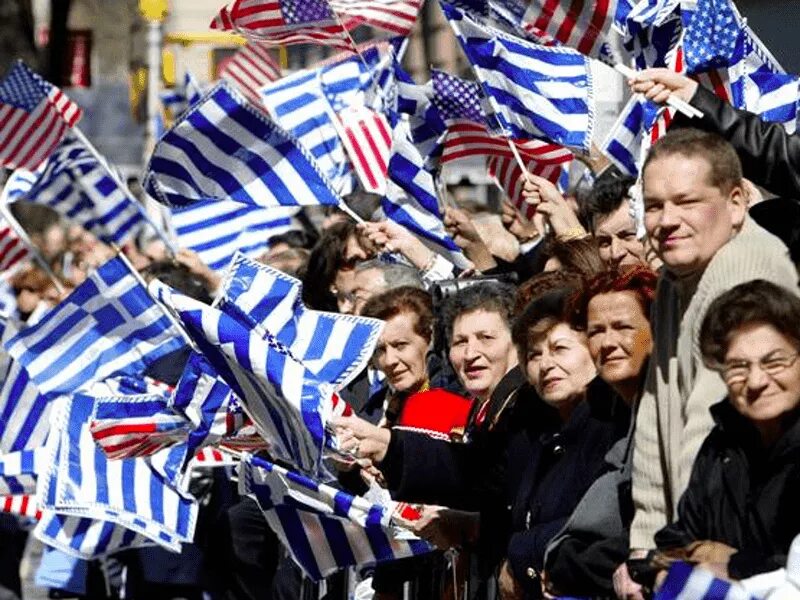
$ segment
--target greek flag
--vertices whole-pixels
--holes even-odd
[[[201,200],[231,200],[259,207],[312,205],[335,205],[339,203],[338,195],[311,155],[299,145],[297,139],[257,109],[227,83],[222,81],[211,90],[160,139],[149,162],[144,179],[144,186],[149,194],[164,204],[180,206]]]
[[[178,244],[182,248],[187,248],[197,253],[201,260],[213,270],[218,271],[226,269],[235,253],[240,251],[249,256],[258,257],[269,248],[271,238],[288,232],[302,230],[302,226],[294,217],[299,211],[299,207],[278,207],[266,208],[246,205],[230,200],[206,200],[172,210],[172,227],[176,235]]]
[[[460,249],[445,230],[439,205],[434,176],[424,165],[425,162],[418,149],[411,140],[407,121],[400,121],[394,129],[392,152],[389,164],[389,180],[387,184],[387,191],[381,202],[382,210],[387,218],[407,228],[418,237],[432,250],[442,255],[460,268],[467,268],[471,265]]]
[[[110,461],[95,444],[90,431],[90,423],[96,408],[94,398],[77,393],[73,398],[54,408],[52,429],[53,441],[48,443],[49,459],[39,477],[37,492],[44,509],[64,515],[91,519],[97,521],[108,521],[131,530],[167,548],[178,551],[182,542],[192,541],[198,508],[197,502],[186,491],[175,489],[173,479],[183,461],[185,448],[178,447],[163,451],[147,459],[135,458]]]
[[[36,179],[32,181],[29,172],[22,172],[15,176],[11,194],[16,201],[29,201],[48,206],[67,219],[75,222],[106,243],[122,244],[149,223],[142,206],[132,199],[128,191],[121,188],[114,180],[107,165],[98,160],[80,141],[68,135],[50,156],[42,168],[36,172]],[[25,181],[31,184],[27,191],[22,192]]]
[[[321,463],[323,445],[332,443],[325,431],[326,422],[333,409],[333,388],[329,384],[316,380],[304,365],[295,358],[288,348],[269,334],[265,340],[247,324],[221,311],[170,290],[162,284],[155,282],[150,284],[155,295],[176,313],[199,349],[241,401],[244,409],[253,421],[262,437],[269,443],[272,455],[310,473],[325,472]]]
[[[0,454],[0,496],[31,494],[35,493],[37,477],[43,466],[43,448],[32,449]]]
[[[348,106],[366,104],[368,93],[379,75],[378,71],[384,67],[388,54],[381,54],[381,49],[373,46],[363,51],[361,56],[352,56],[340,61],[314,69],[302,70],[267,85],[261,89],[262,100],[270,115],[308,151],[317,163],[321,172],[331,181],[340,194],[350,193],[355,183],[353,168],[348,159],[339,135],[336,113]]]
[[[315,379],[329,384],[338,390],[345,386],[368,364],[383,325],[381,321],[364,317],[317,311],[306,308],[302,302],[302,283],[279,270],[259,263],[240,254],[234,260],[222,285],[217,307],[254,330],[263,340],[271,337],[284,346],[305,366]]]
[[[25,328],[3,343],[6,350],[27,372],[45,398],[71,394],[89,384],[116,374],[139,375],[157,359],[183,347],[184,341],[160,306],[152,300],[143,286],[121,258],[113,258],[97,269],[63,301],[35,325]]]
[[[745,23],[739,34],[728,71],[730,76],[731,101],[733,105],[759,115],[764,121],[780,123],[792,134],[796,129],[798,92],[798,77],[787,73],[753,31]]]
[[[25,198],[36,183],[39,178],[42,169],[41,167],[34,172],[24,169],[17,169],[12,172],[5,183],[3,194],[3,200],[7,203],[12,203]]]
[[[239,408],[239,404],[228,384],[218,376],[214,368],[203,355],[195,352],[191,355],[170,403],[172,408],[181,412],[190,424],[188,434],[185,439],[188,448],[184,470],[193,456],[203,447],[216,444],[226,436],[234,433],[233,411]]]
[[[711,572],[684,562],[678,562],[671,566],[666,579],[655,595],[653,600],[756,600],[745,589],[732,582],[716,578]]]
[[[56,513],[51,511],[42,511],[41,518],[32,532],[33,536],[45,544],[77,558],[89,559],[105,557],[121,550],[155,545],[150,539],[132,530],[109,521],[105,521]],[[179,542],[174,540],[169,536],[164,536],[163,540],[171,546],[179,548]]]
[[[624,20],[624,47],[632,55],[635,67],[640,70],[652,67],[669,67],[669,56],[677,47],[684,30],[683,19],[687,17],[680,0],[650,0],[637,3]]]
[[[643,138],[645,131],[645,111],[642,99],[634,96],[630,98],[616,122],[612,127],[606,139],[602,145],[601,150],[623,173],[634,177],[638,175],[640,166],[643,158],[642,151]]]
[[[188,109],[197,103],[203,97],[203,91],[202,87],[194,76],[188,71],[184,73],[182,85],[163,91],[159,95],[164,109],[171,115],[173,119],[178,117]]]
[[[0,452],[10,452],[36,448],[44,444],[49,429],[48,414],[50,409],[49,400],[41,395],[39,389],[30,379],[26,370],[4,350],[0,350],[0,375],[2,379],[0,385]],[[3,344],[16,336],[20,330],[11,321],[1,322],[3,327],[1,339]]]
[[[427,553],[433,549],[428,543],[407,534],[403,536],[392,520],[399,506],[394,501],[385,506],[374,504],[362,497],[354,496],[253,456],[245,455],[241,463],[239,476],[240,494],[250,496],[257,501],[268,523],[306,575],[316,581],[347,567],[363,567],[378,563]]]
[[[540,138],[565,146],[589,152],[594,126],[594,105],[592,81],[587,57],[570,48],[544,46],[518,38],[487,25],[482,25],[449,4],[442,2],[443,10],[462,46],[497,118],[507,135],[515,139]]]

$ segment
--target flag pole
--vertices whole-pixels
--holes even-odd
[[[117,244],[112,243],[111,245],[116,254],[122,261],[133,276],[143,287],[150,298],[161,308],[163,313],[176,328],[187,343],[193,350],[198,350],[196,345],[177,318],[172,312],[169,307],[165,305],[153,296],[147,283],[141,275],[134,267],[128,258],[122,250]]]
[[[155,231],[157,235],[165,245],[169,253],[173,255],[178,251],[173,242],[152,220],[148,214],[143,204],[134,198],[127,186],[122,182],[106,160],[77,126],[71,129],[86,148],[105,169],[107,173],[118,187],[122,190],[126,197],[137,206],[147,222]]]
[[[683,100],[672,94],[671,93],[666,102],[670,106],[690,118],[704,118],[704,113]],[[635,80],[638,75],[637,71],[623,64],[618,63],[614,65],[614,69],[628,79]]]
[[[4,188],[0,202],[0,214],[6,219],[10,226],[32,254],[35,260],[50,279],[60,295],[64,294],[65,290],[61,282],[44,257],[32,242],[28,235],[13,215],[9,209],[6,200],[6,192]]]
[[[522,158],[516,146],[513,141],[509,138],[505,138],[510,149],[518,165],[524,174],[527,181],[531,182],[531,180],[527,167]]]

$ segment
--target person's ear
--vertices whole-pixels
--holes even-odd
[[[742,227],[748,208],[748,199],[741,185],[735,185],[728,194],[728,209],[731,216],[731,221],[734,229],[738,230]]]

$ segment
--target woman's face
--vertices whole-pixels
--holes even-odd
[[[627,291],[598,294],[590,299],[587,309],[587,334],[589,350],[602,379],[615,388],[628,384],[638,387],[639,377],[644,365],[652,350],[652,336],[649,322],[634,292]]]
[[[530,345],[526,359],[526,372],[529,380],[541,398],[547,403],[556,407],[562,403],[573,399],[584,392],[586,387],[597,374],[586,343],[586,338],[584,334],[572,328],[566,323],[559,323]]]
[[[389,384],[394,390],[402,392],[411,392],[420,388],[427,378],[427,368],[426,357],[429,341],[414,330],[417,320],[417,315],[409,312],[402,312],[387,320],[377,345],[374,356],[377,368],[385,374]]]
[[[771,325],[761,322],[747,324],[737,329],[731,334],[724,363],[723,377],[728,388],[730,400],[737,411],[757,425],[775,420],[797,409],[800,399],[800,362],[797,358],[798,348],[792,341]]]
[[[516,349],[513,344],[510,329],[500,314],[482,309],[463,313],[454,320],[449,356],[452,365],[465,389],[472,395],[481,400],[487,400],[505,374],[518,364]]]

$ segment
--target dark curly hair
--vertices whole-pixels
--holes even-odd
[[[480,310],[498,313],[510,329],[513,316],[515,287],[511,285],[497,282],[483,282],[460,290],[446,300],[443,310],[443,318],[446,336],[448,343],[452,339],[453,325],[456,319],[463,314]]]
[[[369,299],[362,310],[361,315],[383,320],[387,320],[401,313],[410,313],[416,315],[414,331],[429,342],[432,338],[434,319],[432,301],[431,296],[424,290],[411,286],[401,286],[376,295]]]

